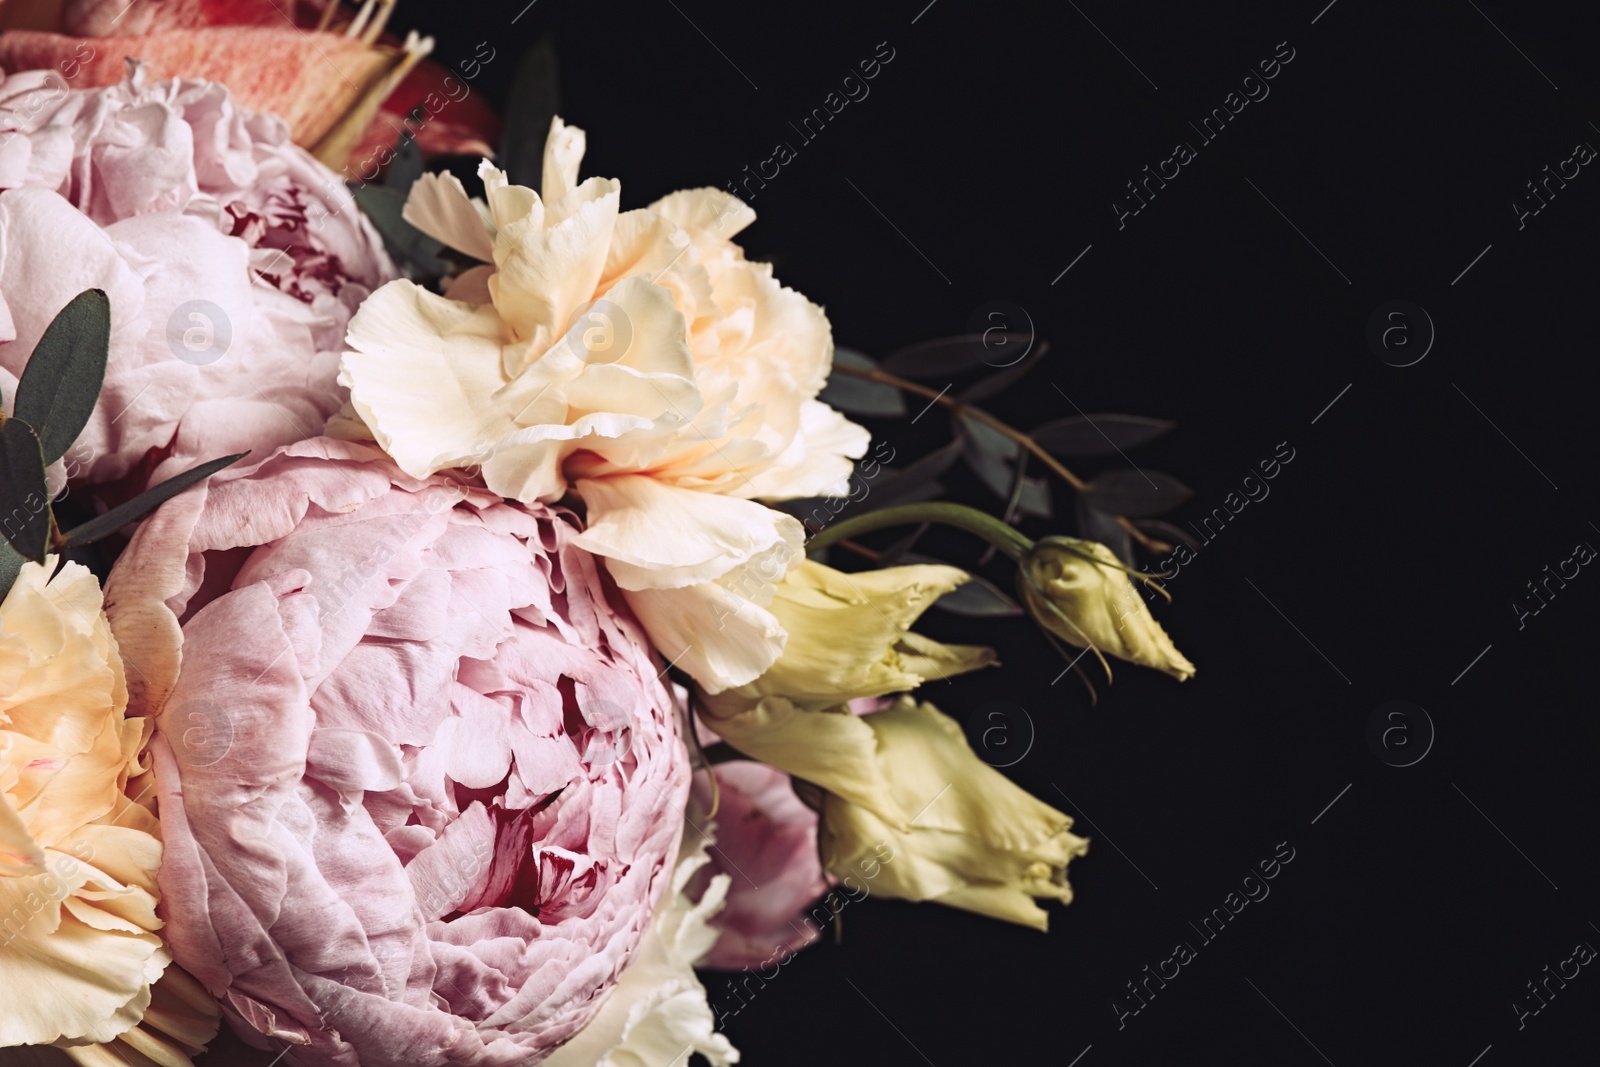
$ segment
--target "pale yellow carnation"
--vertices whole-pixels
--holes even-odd
[[[749,261],[732,238],[755,218],[750,207],[715,189],[682,190],[641,209],[622,211],[617,180],[578,177],[585,134],[555,119],[547,143],[541,196],[484,162],[486,201],[474,202],[450,175],[425,176],[413,189],[405,216],[425,233],[488,264],[465,272],[443,297],[403,280],[374,292],[351,322],[340,382],[350,388],[353,414],[406,472],[418,477],[451,467],[478,468],[491,489],[522,502],[555,501],[571,490],[583,498],[588,520],[579,545],[602,556],[660,652],[712,692],[751,682],[776,661],[787,634],[766,606],[774,585],[802,553],[799,523],[755,501],[842,494],[867,433],[816,399],[831,369],[832,328],[821,308],[775,281],[770,265]],[[330,429],[358,433],[347,418]]]
[[[199,1041],[174,1043],[136,1028],[152,1004],[152,989],[171,959],[158,933],[156,873],[162,856],[158,824],[151,812],[126,794],[128,781],[144,773],[139,761],[149,722],[125,717],[127,695],[122,662],[104,614],[98,581],[85,567],[69,562],[50,580],[55,558],[44,565],[26,563],[0,607],[0,989],[5,989],[5,1009],[0,1012],[0,1045],[59,1043],[87,1063],[103,1062],[95,1045],[120,1038],[180,1062],[215,1031],[215,1007],[187,986],[168,994],[165,1015],[174,1028]]]

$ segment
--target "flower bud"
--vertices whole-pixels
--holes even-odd
[[[1019,584],[1030,614],[1051,634],[1076,648],[1091,648],[1100,653],[1164,671],[1182,681],[1193,675],[1196,668],[1176,647],[1150,613],[1139,590],[1110,549],[1099,543],[1063,537],[1042,538],[1021,562],[1022,572]]]

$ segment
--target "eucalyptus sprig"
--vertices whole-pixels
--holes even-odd
[[[45,564],[47,555],[94,542],[147,514],[169,498],[243,457],[245,452],[203,463],[64,533],[57,524],[50,497],[47,468],[66,454],[92,415],[104,383],[111,331],[110,304],[105,292],[93,288],[77,295],[52,321],[39,340],[18,382],[12,416],[0,415],[0,598],[8,591],[25,561]]]
[[[955,425],[971,439],[965,454],[981,478],[1007,501],[1004,516],[1008,522],[1024,511],[1048,517],[1048,499],[1027,477],[1027,460],[1038,462],[1072,488],[1089,506],[1079,509],[1080,525],[1092,527],[1109,521],[1122,536],[1157,554],[1170,552],[1173,546],[1150,535],[1133,520],[1171,509],[1192,493],[1173,477],[1152,471],[1129,480],[1132,471],[1112,471],[1087,481],[1065,465],[1055,453],[1090,455],[1129,448],[1158,436],[1173,426],[1165,420],[1119,415],[1079,416],[1060,419],[1028,431],[1019,430],[975,404],[1016,383],[1048,354],[1048,342],[1040,342],[1026,359],[952,396],[948,385],[940,391],[891,371],[892,366],[920,370],[918,364],[954,374],[967,369],[948,354],[983,351],[984,338],[964,337],[919,345],[890,357],[882,366],[855,353],[834,362],[833,373],[919,396],[950,411]],[[1112,542],[1106,529],[1083,529],[1084,536]],[[1012,457],[996,457],[996,438],[1008,444]],[[1030,508],[1027,491],[1035,488],[1035,501]],[[1015,467],[1008,469],[1007,459],[1014,459]]]

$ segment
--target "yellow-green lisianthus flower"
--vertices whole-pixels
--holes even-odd
[[[1064,537],[1041,538],[1019,563],[1022,570],[1019,585],[1030,613],[1049,632],[1074,647],[1088,649],[1163,671],[1182,681],[1194,675],[1195,667],[1177,648],[1149,611],[1139,589],[1130,578],[1127,568],[1103,544]]]
[[[975,755],[958,724],[933,706],[904,697],[895,706],[857,720],[872,732],[875,759],[884,771],[895,812],[910,813],[903,823],[873,803],[862,803],[831,790],[822,800],[819,839],[824,865],[837,874],[871,864],[873,892],[892,898],[936,902],[1044,930],[1048,919],[1034,898],[1073,900],[1066,869],[1072,859],[1087,852],[1088,841],[1070,832],[1073,819],[1027,793]]]

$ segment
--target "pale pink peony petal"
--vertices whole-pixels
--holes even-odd
[[[281,121],[240,108],[221,85],[199,82],[152,83],[148,70],[138,68],[107,89],[65,89],[42,73],[0,78],[0,304],[0,368],[19,374],[43,330],[66,302],[86,288],[102,288],[111,299],[113,332],[106,382],[97,411],[64,462],[70,478],[103,486],[108,499],[137,492],[151,481],[232,451],[259,450],[316,435],[342,402],[333,379],[346,324],[361,300],[396,271],[339,179],[291,144]]]
[[[139,537],[117,562],[118,611],[146,625],[163,608],[182,623],[182,668],[157,717],[152,747],[167,856],[161,875],[175,955],[217,996],[238,1033],[258,1047],[288,1048],[285,1063],[421,1067],[507,1067],[540,1057],[575,1033],[598,1009],[633,954],[670,877],[688,786],[687,754],[677,735],[677,709],[642,633],[590,556],[575,545],[576,523],[565,511],[508,504],[481,487],[405,475],[374,445],[314,438],[209,482],[199,511],[152,517],[166,539]],[[182,588],[124,579],[150,562],[170,575],[173,544],[187,557]]]
[[[719,935],[703,966],[722,969],[770,967],[819,938],[822,926],[807,914],[808,907],[826,892],[832,883],[820,865],[817,841],[818,816],[795,795],[788,775],[763,763],[736,759],[716,766],[718,804],[714,847],[708,851],[710,871],[727,875],[730,881],[725,908],[710,922]],[[693,795],[701,806],[710,809],[711,783],[704,774],[696,777]]]

